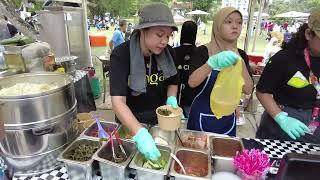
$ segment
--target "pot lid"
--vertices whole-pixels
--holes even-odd
[[[66,62],[66,61],[70,61],[74,60],[78,58],[77,56],[62,56],[60,57],[56,57],[55,60],[57,63]]]

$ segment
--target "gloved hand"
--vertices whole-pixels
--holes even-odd
[[[167,98],[166,105],[169,105],[174,108],[177,108],[178,106],[177,100],[175,96],[170,96]]]
[[[145,157],[147,159],[154,161],[159,160],[157,159],[161,156],[160,152],[156,146],[156,145],[152,137],[146,128],[140,128],[136,135],[132,137],[132,139],[137,145],[139,152],[141,152]]]
[[[232,51],[223,51],[210,57],[209,58],[207,62],[208,65],[213,69],[222,69],[230,66],[236,63],[239,58],[239,56],[235,53]]]
[[[298,120],[294,118],[287,116],[289,115],[285,112],[281,112],[277,114],[274,119],[278,123],[282,130],[286,132],[291,138],[295,140],[295,139],[305,135],[305,132],[309,132],[310,131],[308,127],[305,124]]]

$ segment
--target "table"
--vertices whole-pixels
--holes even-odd
[[[260,139],[244,138],[244,139],[254,143],[251,144],[257,144],[250,147],[249,148],[248,143],[244,143],[245,148],[249,149],[254,148],[260,149],[262,148],[265,153],[272,159],[272,167],[270,168],[269,175],[272,174],[276,174],[279,167],[279,163],[282,157],[287,153],[307,153],[316,152],[320,153],[320,147],[318,146],[313,146],[312,144],[308,143],[296,142],[288,141],[284,141],[265,139]],[[65,167],[60,167],[49,173],[42,174],[35,177],[14,177],[13,180],[42,180],[46,179],[59,180],[64,180],[68,179],[68,175]],[[93,179],[95,180],[99,180],[101,179],[99,170],[98,172],[97,170]]]
[[[258,62],[263,62],[264,57],[263,56],[263,55],[256,54],[254,53],[250,53],[249,55],[248,53],[249,61],[250,61],[256,64],[260,63]]]

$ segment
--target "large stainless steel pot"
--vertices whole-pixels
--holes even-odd
[[[9,168],[13,167],[14,175],[17,176],[31,176],[44,173],[49,172],[62,165],[63,164],[56,160],[60,153],[65,149],[68,144],[66,142],[66,144],[50,151],[43,153],[35,155],[30,156],[12,157],[5,157],[6,160]]]
[[[1,142],[0,148],[2,153],[6,156],[10,157],[11,156],[19,157],[22,156],[29,156],[46,152],[54,149],[63,145],[67,142],[71,140],[77,134],[77,130],[74,126],[74,121],[76,118],[76,106],[69,112],[67,112],[65,116],[58,121],[54,122],[54,123],[29,129],[27,128],[25,129],[11,130],[6,127],[5,137]],[[35,122],[34,125],[38,125]]]
[[[15,75],[0,79],[0,89],[5,88],[11,87],[17,83],[43,83],[54,84],[59,88],[48,91],[41,93],[28,95],[18,96],[0,96],[0,116],[4,121],[6,128],[11,130],[18,129],[23,129],[36,127],[43,126],[50,124],[57,121],[63,117],[66,112],[70,111],[76,104],[73,81],[69,75],[58,73],[27,73],[23,74]],[[38,124],[34,124],[35,121]]]
[[[18,96],[0,96],[0,117],[3,119],[5,128],[5,138],[0,141],[0,154],[5,158],[8,163],[8,167],[13,170],[15,175],[22,174],[39,174],[56,167],[59,164],[56,159],[59,153],[62,152],[66,144],[73,140],[76,133],[75,125],[76,113],[76,102],[73,82],[70,75],[58,73],[42,72],[44,73],[29,73],[0,78],[0,89],[10,87],[18,83],[43,83],[56,85],[58,88],[42,93]]]

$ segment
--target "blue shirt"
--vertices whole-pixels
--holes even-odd
[[[115,30],[113,34],[112,40],[114,48],[124,42],[125,42],[124,39],[124,38],[121,31],[119,30]]]

